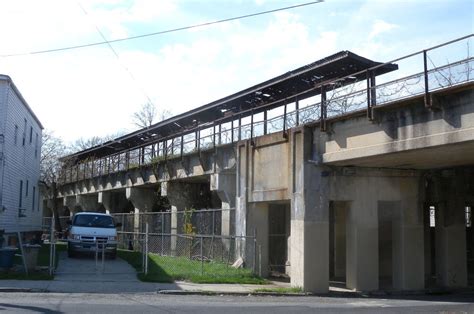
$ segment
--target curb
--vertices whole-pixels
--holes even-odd
[[[286,296],[297,297],[312,296],[312,293],[284,293],[262,292],[256,292],[252,291],[246,292],[231,292],[225,291],[227,292],[217,291],[202,291],[198,290],[194,291],[190,290],[158,290],[156,294],[169,295],[193,295],[216,296],[270,296],[281,297]]]
[[[407,291],[379,292],[372,292],[354,291],[350,292],[334,291],[325,294],[313,293],[288,293],[266,292],[259,292],[251,291],[243,292],[217,291],[195,290],[159,290],[155,293],[163,295],[192,295],[215,296],[262,296],[285,297],[306,297],[310,296],[315,297],[329,297],[360,298],[378,298],[403,296],[410,297],[408,296],[433,295],[438,295],[474,293],[472,290],[462,289],[451,290],[439,289],[431,289],[429,290]]]
[[[42,293],[49,292],[48,290],[44,289],[23,288],[22,288],[0,288],[0,293]]]

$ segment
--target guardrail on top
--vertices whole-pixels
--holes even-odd
[[[292,95],[283,101],[281,106],[255,114],[250,110],[238,112],[230,122],[228,117],[216,120],[212,126],[201,126],[170,137],[159,139],[155,142],[133,148],[126,151],[95,159],[88,159],[73,165],[65,164],[60,177],[60,183],[68,183],[151,165],[174,158],[203,151],[268,134],[283,131],[285,135],[288,129],[301,125],[319,121],[321,130],[326,131],[326,119],[363,109],[367,109],[367,117],[373,120],[373,110],[375,106],[417,96],[424,95],[426,108],[432,107],[430,93],[438,90],[471,82],[474,78],[474,48],[473,41],[474,33],[418,52],[410,54],[351,75],[326,82],[311,89],[321,89],[318,95],[304,99],[298,99],[298,95]],[[400,70],[377,76],[377,84],[373,73],[377,68],[397,62]],[[367,78],[348,85],[341,83],[365,72]],[[270,103],[264,106],[268,107],[276,103]]]

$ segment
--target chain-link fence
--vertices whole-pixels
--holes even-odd
[[[140,252],[145,251],[148,257],[148,261],[143,261],[144,273],[151,274],[163,273],[175,279],[187,279],[197,277],[229,278],[235,276],[249,276],[258,272],[257,265],[257,245],[255,237],[193,234],[150,233],[118,232],[118,248]]]
[[[168,274],[173,278],[180,278],[184,279],[196,276],[207,276],[227,278],[231,276],[243,276],[257,273],[257,246],[255,237],[242,237],[234,236],[235,230],[235,209],[202,209],[171,212],[137,213],[128,213],[112,214],[116,222],[123,224],[118,231],[119,248],[137,252],[147,252],[143,255],[149,256],[151,266],[145,265],[148,259],[142,261],[143,269],[150,274],[159,272]]]
[[[192,234],[215,235],[232,235],[235,231],[235,209],[201,209],[199,210],[190,210],[171,212],[172,211],[164,212],[134,213],[116,213],[112,214],[116,222],[122,224],[118,231],[125,232],[133,232],[144,233],[148,223],[150,232],[159,233],[171,233],[171,230],[178,234]]]

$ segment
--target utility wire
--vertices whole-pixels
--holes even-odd
[[[140,85],[133,74],[130,70],[122,61],[118,53],[117,52],[106,38],[105,36],[96,23],[93,23],[97,31],[101,37],[111,50],[117,59],[119,64],[122,66],[134,82],[139,90],[141,91],[149,103],[155,106],[148,94],[146,92],[142,85]],[[78,5],[86,16],[89,17],[88,13],[78,0],[77,5],[78,3]]]
[[[154,36],[191,29],[196,28],[208,26],[231,21],[248,18],[271,13],[288,10],[301,7],[312,5],[319,3],[324,2],[324,0],[318,0],[316,1],[306,2],[306,3],[295,5],[249,14],[203,23],[161,31],[116,39],[97,42],[79,45],[69,46],[65,47],[42,50],[20,53],[0,55],[0,57],[12,57],[19,56],[40,54],[56,52],[89,47],[113,43],[137,39],[147,37]]]

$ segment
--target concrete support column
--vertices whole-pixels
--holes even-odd
[[[211,175],[210,186],[211,191],[216,191],[218,196],[222,202],[221,209],[222,207],[221,228],[221,235],[227,236],[234,233],[233,229],[235,212],[234,214],[229,210],[235,208],[236,198],[236,173],[217,173]]]
[[[363,193],[361,197],[351,202],[348,215],[346,256],[347,260],[346,284],[348,288],[364,291],[377,290],[378,286],[379,266],[378,262],[379,258],[378,253],[378,228],[377,201],[373,194],[369,193]]]
[[[177,239],[176,234],[178,234],[178,209],[176,205],[172,205],[171,208],[171,225],[170,232],[171,236],[170,243],[171,254],[172,256],[176,256]]]
[[[328,189],[328,172],[323,168],[309,161],[313,158],[312,153],[312,137],[309,129],[304,129],[304,132],[295,134],[292,142],[293,156],[293,193],[291,201],[291,251],[290,255],[291,273],[291,285],[295,287],[302,287],[304,291],[319,293],[326,293],[329,288],[329,212]]]
[[[405,178],[400,186],[400,193],[401,201],[399,202],[400,208],[400,217],[396,217],[393,222],[394,226],[394,245],[395,259],[393,263],[393,288],[401,290],[418,290],[424,288],[424,237],[423,216],[422,214],[423,206],[420,200],[421,193],[419,192],[422,187],[419,186],[419,178]]]
[[[161,196],[167,197],[171,206],[171,252],[173,256],[176,251],[177,237],[172,235],[178,234],[178,216],[177,212],[183,211],[187,209],[191,209],[192,205],[196,201],[195,198],[199,197],[199,190],[197,185],[180,183],[178,182],[162,182],[161,185]]]
[[[113,213],[112,196],[110,192],[99,192],[98,195],[98,203],[103,205],[105,209],[107,214]]]
[[[466,227],[465,226],[464,205],[462,201],[455,196],[450,198],[447,202],[443,202],[438,205],[436,220],[436,267],[438,283],[445,287],[467,287]]]

